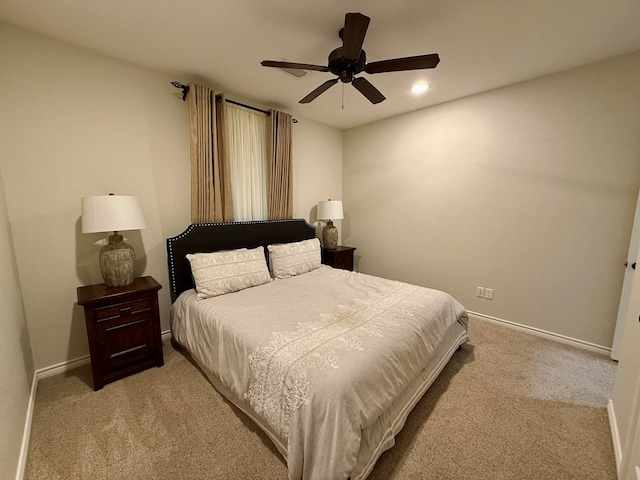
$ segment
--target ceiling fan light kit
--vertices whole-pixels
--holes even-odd
[[[327,66],[280,61],[265,60],[261,62],[261,66],[285,69],[296,69],[334,73],[337,78],[326,81],[299,101],[299,103],[309,103],[338,82],[350,83],[374,105],[383,101],[387,98],[372,84],[365,77],[355,77],[362,72],[369,74],[435,68],[440,60],[437,53],[385,60],[370,63],[366,63],[366,53],[362,48],[370,20],[370,18],[360,13],[346,13],[344,27],[339,31],[339,35],[343,42],[342,46],[335,49],[329,54]]]

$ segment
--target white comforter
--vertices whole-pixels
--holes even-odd
[[[229,391],[249,404],[284,442],[290,479],[344,480],[353,472],[361,442],[361,432],[373,423],[411,383],[427,364],[433,351],[453,323],[459,322],[466,326],[466,314],[461,304],[444,292],[323,266],[308,273],[206,300],[196,300],[194,291],[184,292],[172,306],[171,325],[173,337],[189,350],[202,366],[215,374]]]

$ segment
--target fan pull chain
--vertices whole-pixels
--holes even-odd
[[[341,83],[342,87],[342,110],[344,110],[344,83]]]

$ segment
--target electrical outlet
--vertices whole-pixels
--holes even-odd
[[[477,286],[476,289],[476,296],[482,298],[484,298],[485,294],[485,288],[480,286]]]
[[[484,291],[485,293],[484,298],[491,300],[493,299],[493,292],[494,292],[492,288],[485,288]]]

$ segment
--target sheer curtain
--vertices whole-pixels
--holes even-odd
[[[267,218],[267,189],[268,169],[267,128],[268,124],[266,115],[259,112],[253,112],[226,102],[224,107],[227,121],[228,146],[233,196],[233,213],[235,221],[263,220]]]

